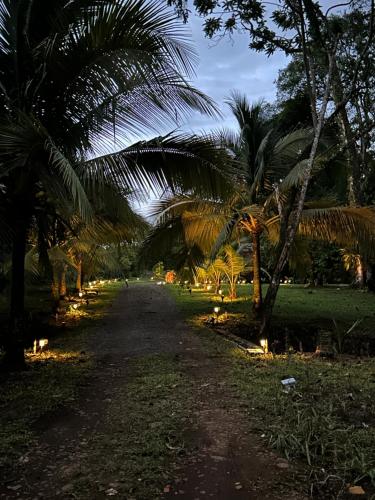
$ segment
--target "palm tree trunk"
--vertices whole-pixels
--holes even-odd
[[[55,304],[57,304],[59,300],[59,275],[56,263],[52,264],[52,272],[51,291],[52,297]]]
[[[366,283],[367,287],[370,292],[375,292],[375,264],[371,263],[373,264],[368,264],[367,268],[367,272]]]
[[[59,296],[63,298],[65,297],[67,292],[66,279],[67,265],[63,265],[63,267],[62,271],[60,275],[59,286]]]
[[[77,265],[77,270],[76,287],[76,291],[79,292],[82,290],[82,261],[80,258]]]
[[[262,309],[263,303],[262,297],[261,278],[261,266],[260,243],[260,236],[259,231],[255,231],[252,233],[253,247],[253,294],[252,296],[253,312],[256,317],[259,317]]]
[[[25,367],[24,346],[25,320],[25,258],[28,226],[28,222],[27,218],[21,217],[15,219],[12,247],[11,291],[10,300],[10,311],[9,332],[5,344],[5,349],[4,364],[11,369],[17,369]]]
[[[235,279],[231,279],[230,282],[230,298],[231,300],[237,298],[237,290],[236,281]]]

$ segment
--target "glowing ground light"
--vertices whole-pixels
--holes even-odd
[[[48,343],[48,339],[42,339],[36,340],[36,339],[34,340],[33,351],[35,355],[39,346],[40,350],[44,350],[43,349]]]
[[[214,310],[215,314],[218,314],[220,310],[220,307],[216,306],[215,308],[214,306]]]
[[[207,290],[211,290],[212,288],[211,284],[210,286],[209,284],[207,287]]]
[[[78,304],[73,304],[73,309],[77,310],[78,308]]]
[[[78,294],[81,299],[83,295],[83,293],[82,292],[78,292],[80,293]]]
[[[264,353],[268,353],[268,340],[266,339],[261,339],[260,342],[260,344],[263,349]]]

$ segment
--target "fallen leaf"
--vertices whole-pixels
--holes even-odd
[[[353,495],[365,495],[365,493],[364,489],[360,486],[352,486],[348,488],[348,492]]]

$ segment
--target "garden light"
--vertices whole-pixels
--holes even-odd
[[[214,306],[214,311],[217,316],[220,310],[220,307],[216,306],[215,308]]]
[[[37,340],[34,340],[33,351],[35,355],[36,353],[38,348],[42,351],[44,347],[48,344],[48,339],[41,339]]]
[[[211,290],[212,288],[211,284],[210,286],[209,284],[207,287],[207,290]]]
[[[260,342],[260,344],[265,354],[269,353],[268,352],[268,340],[266,339],[261,339]]]
[[[76,303],[74,304],[73,304],[72,308],[73,306],[73,309],[77,310],[78,308],[78,304]]]
[[[220,288],[220,290],[218,290],[218,294],[221,296],[223,292]]]
[[[81,299],[83,295],[83,293],[82,292],[78,292],[80,293],[78,294]]]

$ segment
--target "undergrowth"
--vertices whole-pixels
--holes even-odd
[[[234,350],[234,363],[230,375],[232,383],[238,390],[241,398],[247,401],[252,424],[260,432],[265,433],[271,446],[275,448],[289,459],[303,461],[310,479],[311,492],[321,498],[336,498],[345,492],[348,484],[362,484],[371,490],[375,484],[375,360],[352,360],[329,362],[299,356],[270,358],[251,358]],[[290,376],[296,377],[297,383],[296,388],[287,393],[282,390],[281,380]]]

